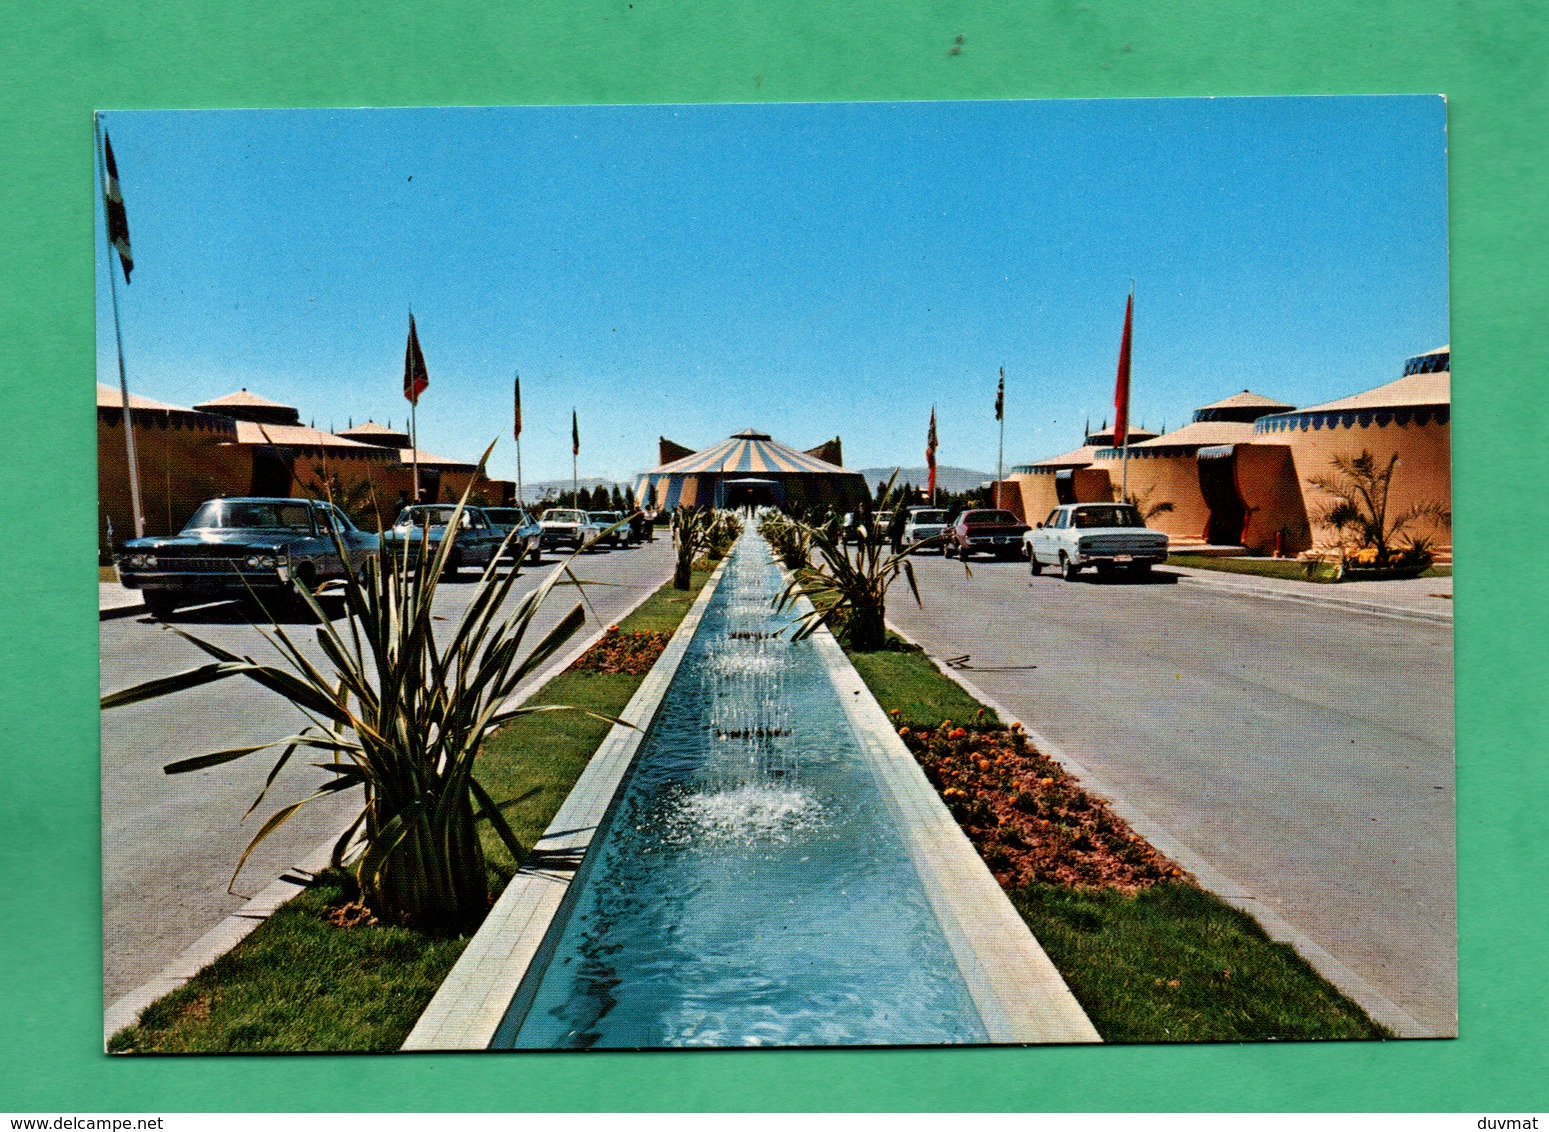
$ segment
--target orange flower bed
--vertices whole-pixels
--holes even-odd
[[[1003,888],[1014,888],[1037,881],[1073,887],[1114,887],[1133,891],[1185,873],[1138,835],[1101,800],[1084,791],[1059,765],[1033,748],[1018,725],[1008,728],[977,723],[966,727],[946,720],[932,729],[899,727],[899,734]]]
[[[571,670],[618,674],[639,675],[647,673],[663,653],[671,637],[671,633],[643,630],[621,631],[616,624],[608,628],[601,639],[589,649],[571,666]]]

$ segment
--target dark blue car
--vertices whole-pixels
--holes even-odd
[[[324,501],[271,497],[215,499],[202,504],[178,535],[137,539],[127,542],[116,563],[122,585],[141,591],[151,613],[164,618],[181,605],[253,595],[265,601],[291,596],[293,578],[315,592],[324,582],[363,572],[368,561],[379,553],[379,538],[358,529],[340,509]]]
[[[423,542],[432,556],[438,552],[457,507],[452,504],[410,505],[400,511],[391,529],[384,533],[381,549],[385,559],[395,565],[405,560],[410,568],[416,566]],[[464,506],[453,547],[445,564],[445,576],[454,579],[463,566],[484,567],[495,558],[505,540],[505,531],[492,523],[481,507]]]

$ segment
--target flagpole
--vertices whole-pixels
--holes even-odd
[[[106,267],[109,275],[122,406],[133,518],[137,538],[144,537],[145,531],[135,441],[123,350],[113,251],[105,214],[104,225],[107,256]],[[99,173],[99,191],[104,194],[104,209],[106,213],[106,173],[100,117],[94,114],[94,131],[96,136]]]
[[[525,507],[523,486],[520,441],[518,437],[515,441],[516,453],[517,483],[517,499],[518,507]]]
[[[1125,411],[1125,433],[1121,464],[1121,502],[1129,502],[1127,487],[1127,466],[1129,454],[1131,429],[1129,419],[1129,386],[1126,380],[1124,413]],[[1132,313],[1135,286],[1132,278],[1132,285],[1129,300]],[[1131,335],[1130,339],[1132,351],[1132,325],[1130,325]],[[1129,359],[1132,364],[1132,352]]]
[[[418,470],[417,423],[417,394],[416,399],[411,402],[411,443],[413,474],[413,501],[416,505],[421,502],[420,493],[420,484]]]
[[[1001,505],[1001,482],[1003,478],[1004,438],[1004,372],[1002,366],[1000,380],[1000,396],[998,400],[999,442],[995,496],[995,506],[998,510]]]

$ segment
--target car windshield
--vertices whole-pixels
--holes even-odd
[[[916,524],[944,524],[946,520],[946,512],[942,510],[920,510],[912,513],[911,521]]]
[[[1146,525],[1135,507],[1121,505],[1095,506],[1078,508],[1074,513],[1074,526],[1078,528],[1142,528]]]
[[[1019,522],[1011,512],[1002,510],[983,510],[966,513],[964,520],[967,525],[989,524],[1013,524]]]
[[[219,529],[290,530],[312,533],[311,507],[305,503],[289,503],[266,501],[215,500],[207,502],[198,509],[185,526],[184,531]]]
[[[544,517],[544,522],[557,523],[579,523],[585,521],[583,515],[578,511],[554,510],[546,513]]]
[[[429,526],[434,527],[443,527],[450,523],[456,511],[455,507],[434,507],[430,508],[413,508],[402,512],[398,518],[396,526],[400,528]],[[465,511],[461,517],[460,527],[466,529],[472,525],[469,513]]]

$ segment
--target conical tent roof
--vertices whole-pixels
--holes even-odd
[[[771,439],[768,434],[749,429],[736,434],[724,441],[653,469],[650,475],[679,475],[704,473],[857,474],[839,466]]]

